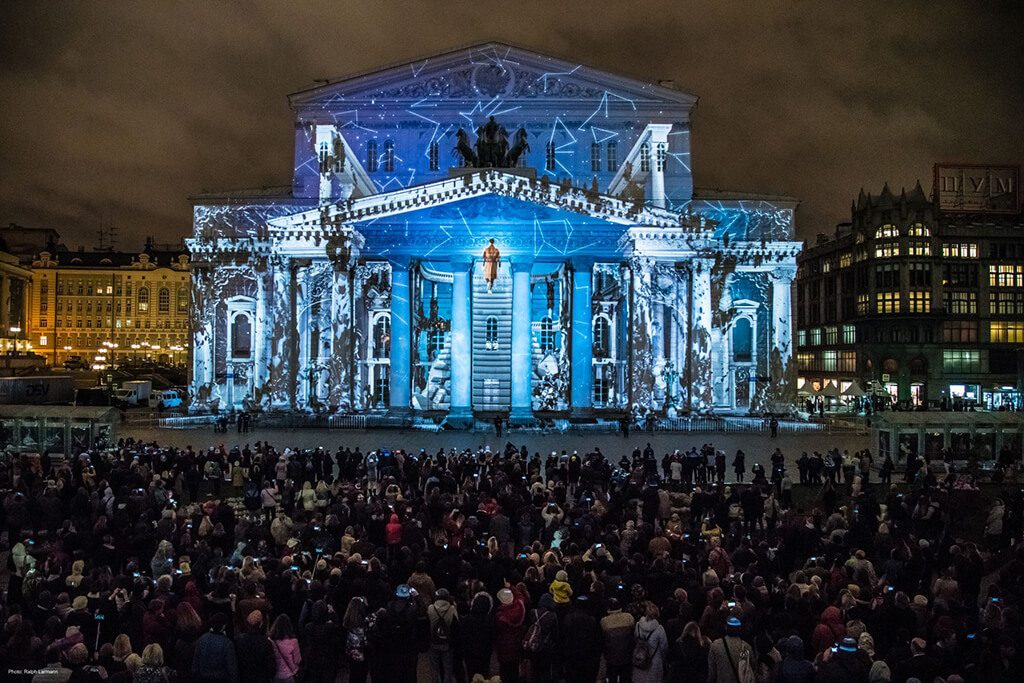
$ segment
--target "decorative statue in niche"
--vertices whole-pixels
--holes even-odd
[[[491,238],[488,246],[483,250],[484,276],[489,292],[493,291],[493,284],[498,274],[500,259],[500,250],[494,245],[495,240]]]

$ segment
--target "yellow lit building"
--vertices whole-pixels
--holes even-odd
[[[146,359],[184,365],[188,359],[190,288],[188,257],[186,252],[148,250],[140,254],[80,251],[41,252],[31,265],[32,285],[29,298],[28,342],[55,367],[76,356],[88,366]]]
[[[26,293],[30,290],[31,271],[19,265],[18,258],[3,251],[2,244],[0,244],[0,354],[18,350],[23,351],[28,349],[29,341],[26,336]]]

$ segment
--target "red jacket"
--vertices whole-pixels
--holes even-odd
[[[526,613],[525,602],[517,589],[513,588],[514,601],[508,605],[499,604],[495,617],[496,621],[495,652],[499,662],[504,663],[517,661],[521,657],[522,641],[525,633],[524,624]]]
[[[402,539],[402,526],[399,520],[397,513],[392,513],[389,522],[386,526],[385,530],[387,543],[390,545],[397,545],[401,543]]]

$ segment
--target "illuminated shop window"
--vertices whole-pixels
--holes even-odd
[[[948,350],[943,350],[943,372],[952,373],[982,372],[981,352],[977,350]]]

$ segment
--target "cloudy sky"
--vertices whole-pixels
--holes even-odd
[[[292,131],[286,94],[312,85],[314,79],[337,77],[479,41],[499,40],[649,80],[668,79],[700,96],[694,124],[694,169],[698,186],[793,195],[803,200],[798,219],[800,237],[810,238],[847,218],[850,199],[862,186],[877,191],[884,181],[910,186],[920,178],[928,191],[933,161],[1024,163],[1024,3],[1014,0],[979,3],[959,1],[645,1],[421,0],[186,2],[167,0],[52,2],[2,0],[0,8],[0,223],[56,227],[71,244],[94,244],[99,224],[110,220],[120,231],[119,247],[137,248],[147,234],[167,242],[190,232],[189,195],[203,191],[290,182]]]

